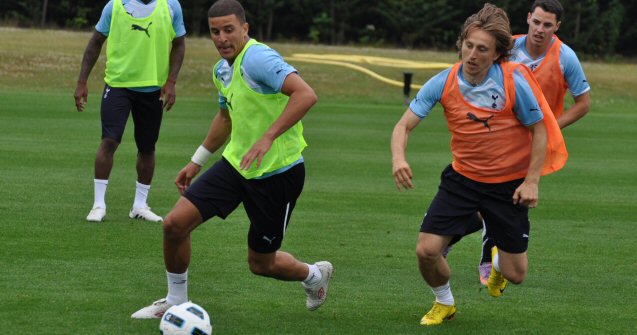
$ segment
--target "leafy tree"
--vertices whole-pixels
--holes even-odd
[[[461,12],[460,8],[453,6],[450,1],[442,0],[388,0],[380,3],[378,7],[378,14],[385,19],[389,34],[394,36],[400,41],[402,45],[409,48],[413,48],[417,46],[444,47],[452,45],[456,35],[458,27],[457,20],[454,20]]]
[[[626,55],[634,56],[637,55],[637,27],[632,19],[637,17],[637,1],[623,1],[623,6],[625,11],[620,26],[620,35],[618,39],[616,47],[614,51]]]
[[[285,6],[287,2],[286,0],[246,0],[242,2],[247,13],[246,12],[247,19],[250,24],[252,33],[258,40],[272,40],[272,31],[276,12]]]
[[[184,18],[184,23],[187,28],[187,33],[190,35],[198,36],[203,34],[207,36],[208,26],[207,12],[211,3],[209,0],[192,0],[184,1],[180,1]]]
[[[455,49],[455,43],[459,30],[467,16],[479,10],[485,1],[464,0],[240,0],[247,11],[247,19],[251,26],[251,34],[260,40],[279,40],[308,41],[333,45],[350,43],[375,44],[379,43],[414,48]],[[602,56],[618,53],[626,55],[637,55],[637,28],[630,19],[637,16],[637,0],[561,0],[565,10],[561,28],[558,35],[577,52]],[[107,0],[0,0],[0,23],[25,27],[35,27],[42,26],[91,30],[96,23]],[[208,34],[207,11],[214,0],[180,0],[189,34],[193,35]],[[533,0],[486,0],[505,9],[509,15],[513,33],[527,33],[526,17]]]
[[[20,0],[18,1],[3,1],[0,7],[0,12],[2,18],[19,26],[33,26],[37,21],[39,24],[42,14],[42,0]]]

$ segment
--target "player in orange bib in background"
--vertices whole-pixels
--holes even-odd
[[[574,51],[560,40],[555,34],[559,29],[564,8],[558,0],[536,0],[531,7],[527,17],[529,27],[527,35],[515,35],[515,46],[511,52],[510,61],[522,63],[528,66],[533,72],[554,115],[560,127],[564,128],[576,122],[588,113],[590,105],[590,87],[581,64]],[[480,280],[483,285],[487,285],[487,281],[491,270],[491,251],[493,244],[483,230],[483,247],[479,270]],[[569,89],[575,103],[565,111],[565,97]],[[475,231],[481,230],[483,226],[481,220],[473,220]]]

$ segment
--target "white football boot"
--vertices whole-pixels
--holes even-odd
[[[105,208],[97,207],[96,207],[91,210],[86,218],[87,221],[92,222],[103,222],[106,215],[106,211]]]
[[[308,286],[303,283],[301,284],[305,290],[307,297],[306,303],[306,307],[311,311],[318,309],[325,301],[327,296],[329,283],[333,274],[333,267],[331,263],[327,261],[321,261],[316,263],[322,275],[321,281],[315,285]]]
[[[147,206],[143,208],[132,208],[128,216],[132,219],[138,219],[155,222],[161,222],[163,221],[162,217],[159,216],[152,212],[150,207]]]
[[[131,318],[138,319],[160,319],[164,314],[172,305],[168,304],[166,298],[164,298],[154,302],[150,305],[139,310],[131,315]]]

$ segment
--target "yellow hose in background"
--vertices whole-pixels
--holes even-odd
[[[376,73],[362,66],[351,63],[366,64],[380,66],[407,69],[445,69],[451,67],[453,64],[438,62],[419,62],[408,60],[396,59],[383,57],[356,55],[330,54],[314,54],[298,53],[284,59],[288,61],[295,61],[312,63],[333,65],[345,67],[364,73],[382,82],[399,87],[403,87],[403,82],[387,78]],[[419,89],[423,85],[415,84],[411,84],[412,89]]]

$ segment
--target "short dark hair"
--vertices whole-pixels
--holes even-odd
[[[531,7],[530,12],[532,14],[537,7],[541,7],[544,11],[555,14],[557,23],[560,21],[564,11],[562,4],[557,0],[535,0]]]
[[[212,4],[208,11],[208,17],[211,18],[231,15],[235,15],[242,24],[246,22],[245,11],[241,4],[235,0],[218,0]]]
[[[504,10],[490,3],[485,3],[483,8],[478,12],[470,16],[464,23],[456,44],[459,50],[460,58],[462,55],[462,45],[469,33],[476,29],[481,29],[491,34],[496,39],[496,51],[501,55],[495,62],[497,63],[507,61],[514,44],[510,26],[510,22],[506,13]]]

